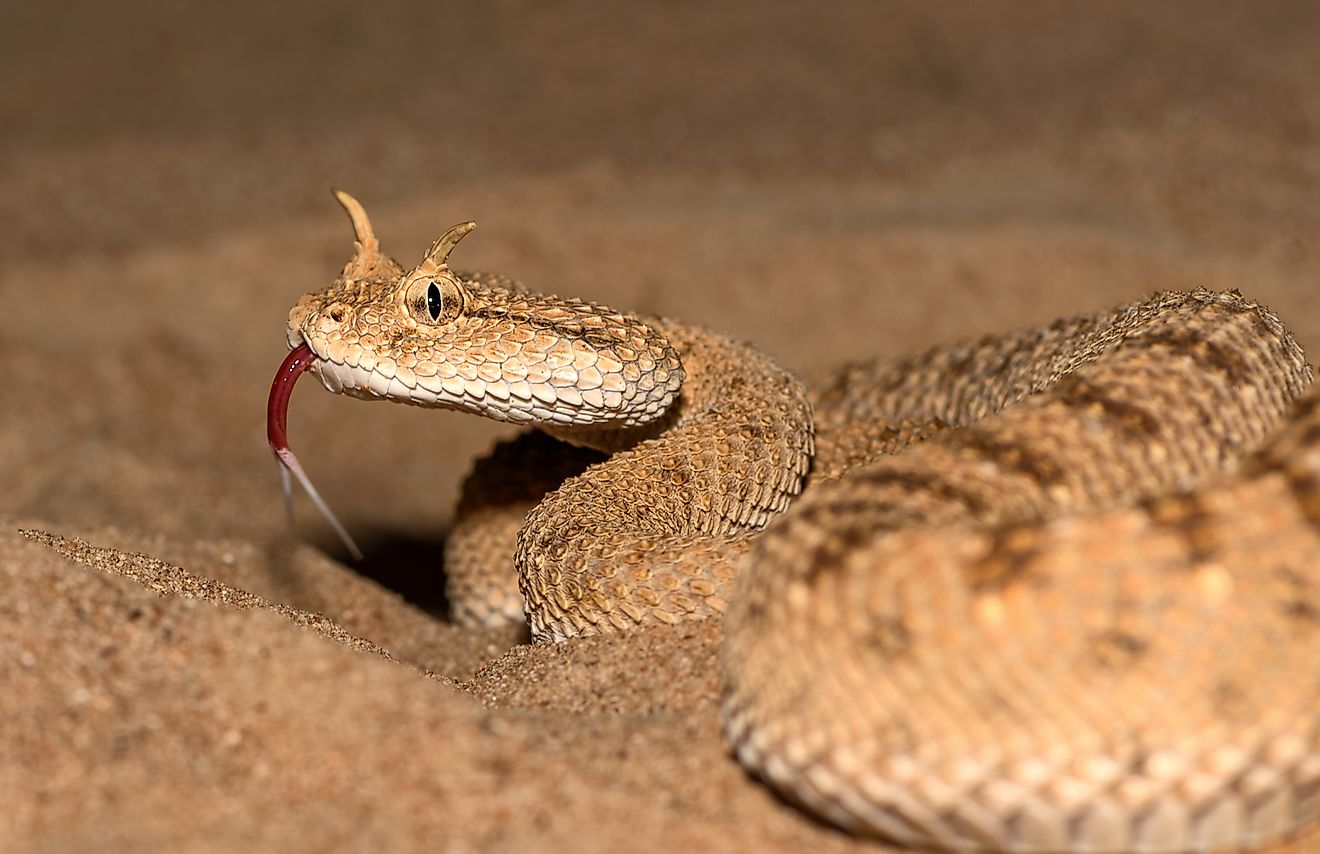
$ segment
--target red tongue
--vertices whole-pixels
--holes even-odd
[[[314,355],[308,346],[304,343],[293,349],[283,361],[274,379],[269,396],[267,410],[267,432],[269,444],[279,460],[282,452],[289,452],[287,437],[287,425],[288,405],[294,385],[299,377],[310,365]]]
[[[287,438],[287,420],[289,400],[296,381],[310,366],[316,356],[305,343],[293,349],[283,361],[275,377],[269,394],[267,410],[267,432],[269,444],[281,468],[284,497],[292,517],[290,473],[297,479],[317,507],[330,524],[355,560],[361,560],[363,555],[345,529],[332,512],[309,480],[289,446]]]

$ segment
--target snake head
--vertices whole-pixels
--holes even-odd
[[[534,294],[499,276],[455,272],[447,264],[451,251],[476,225],[470,221],[453,227],[436,240],[420,264],[408,271],[381,251],[363,207],[347,193],[335,192],[353,224],[357,251],[331,288],[302,297],[289,314],[287,338],[291,350],[306,344],[313,356],[308,367],[331,392],[470,412],[499,420],[566,428],[622,428],[645,424],[663,414],[676,398],[684,376],[678,354],[660,330],[642,319],[582,300]]]

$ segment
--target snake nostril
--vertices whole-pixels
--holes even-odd
[[[334,305],[329,309],[328,314],[332,320],[338,323],[342,322],[344,319],[345,311],[343,305]]]

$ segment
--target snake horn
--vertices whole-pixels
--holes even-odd
[[[448,256],[456,245],[469,233],[476,227],[476,222],[468,221],[452,227],[434,242],[427,254],[422,266],[432,267],[438,270],[446,267]]]
[[[333,195],[348,215],[351,221],[355,236],[357,257],[379,254],[379,243],[375,235],[368,216],[362,204],[350,194],[338,188],[332,188]]]

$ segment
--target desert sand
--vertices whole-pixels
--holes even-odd
[[[263,430],[265,391],[284,353],[284,316],[301,293],[330,283],[352,250],[349,226],[327,191],[341,185],[366,203],[387,251],[410,263],[451,223],[478,220],[455,263],[514,274],[537,288],[702,322],[749,340],[801,372],[1084,312],[1167,288],[1237,287],[1277,310],[1312,354],[1320,349],[1320,6],[1310,3],[650,3],[239,3],[18,4],[0,31],[0,639],[0,852],[197,851],[884,850],[817,824],[758,785],[728,756],[719,735],[718,624],[545,646],[518,645],[512,632],[460,630],[444,620],[442,545],[463,473],[508,428],[456,413],[358,403],[304,382],[293,397],[291,439],[305,466],[368,554],[354,565],[304,499],[290,529]],[[1320,852],[1315,835],[1285,850]]]

